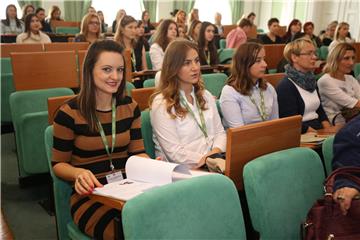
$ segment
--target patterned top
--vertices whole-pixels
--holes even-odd
[[[88,125],[78,110],[77,101],[73,99],[59,109],[54,121],[54,140],[52,165],[62,162],[67,162],[74,166],[84,168],[90,170],[98,179],[111,172],[110,163],[103,143],[99,132],[93,133],[89,130]],[[116,110],[116,144],[112,156],[114,165],[116,170],[120,169],[124,169],[127,158],[134,154],[144,153],[144,147],[141,132],[141,114],[137,104],[128,96],[123,99],[117,101]],[[101,111],[97,111],[98,118],[102,124],[110,149],[111,147],[111,138],[112,132],[111,121],[111,110],[105,112]]]

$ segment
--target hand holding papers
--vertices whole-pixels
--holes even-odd
[[[193,177],[208,174],[207,172],[191,171],[186,166],[177,164],[135,156],[131,156],[127,161],[125,168],[127,179],[111,183],[108,184],[101,188],[95,188],[93,194],[101,195],[126,201],[150,189],[171,183],[174,181]]]

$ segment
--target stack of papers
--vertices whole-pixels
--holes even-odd
[[[203,175],[212,174],[208,172],[189,170],[187,166],[151,159],[136,156],[132,156],[127,161],[125,168],[127,178],[119,181],[107,184],[100,188],[94,188],[93,194],[109,197],[126,201],[148,190],[177,181]]]
[[[316,135],[316,133],[305,133],[307,134],[302,134],[301,137],[301,143],[307,143],[320,144],[327,138],[325,137],[321,137]]]

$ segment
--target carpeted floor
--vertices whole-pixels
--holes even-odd
[[[50,215],[43,209],[38,202],[49,197],[49,188],[47,184],[38,185],[24,188],[20,188],[18,182],[18,176],[17,161],[15,147],[14,134],[11,133],[1,135],[1,205],[5,217],[16,240],[22,240],[35,239],[39,240],[46,239],[56,239],[56,228],[55,217]]]

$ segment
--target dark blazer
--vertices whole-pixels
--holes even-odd
[[[346,124],[335,136],[333,148],[334,152],[334,156],[332,164],[334,170],[335,169],[348,166],[360,167],[360,115],[359,115]],[[344,187],[351,187],[355,188],[360,191],[360,186],[347,179],[343,179],[339,178],[340,179],[336,179],[335,184],[334,190]]]
[[[301,115],[303,116],[305,108],[305,104],[299,92],[294,84],[289,80],[286,75],[280,82],[276,88],[277,95],[278,99],[279,111],[279,118],[286,117],[297,115]],[[302,122],[302,133],[307,132],[309,126],[315,129],[321,129],[322,127],[321,121],[329,120],[328,119],[325,112],[322,107],[321,102],[319,107],[316,111],[319,117],[316,119],[310,121]],[[320,95],[319,98],[320,100]]]

